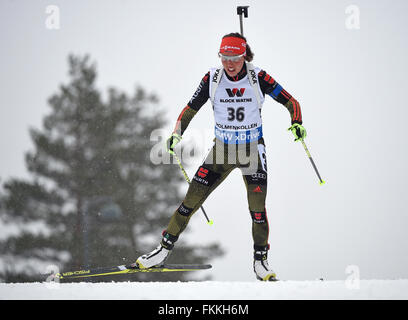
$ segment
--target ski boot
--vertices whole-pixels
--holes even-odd
[[[140,269],[144,269],[154,267],[159,267],[163,266],[171,253],[171,251],[174,247],[174,243],[177,241],[178,237],[170,235],[164,230],[162,240],[158,247],[151,252],[141,256],[136,260],[136,263]]]
[[[253,266],[255,274],[257,279],[263,281],[277,281],[276,275],[274,271],[269,267],[267,257],[267,250],[269,250],[269,245],[265,246],[256,246],[255,244],[254,249],[254,259]]]

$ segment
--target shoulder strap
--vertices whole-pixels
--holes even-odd
[[[210,96],[211,102],[214,106],[214,102],[216,90],[220,82],[223,75],[224,70],[222,66],[221,66],[216,69],[215,70],[213,76],[212,74],[211,83],[211,89]]]
[[[247,67],[247,70],[249,81],[254,91],[258,104],[259,109],[261,109],[262,108],[262,104],[260,94],[260,90],[258,78],[258,75],[256,71],[254,66],[250,63],[248,62],[246,63]]]

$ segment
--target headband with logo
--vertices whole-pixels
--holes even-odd
[[[246,50],[246,41],[240,38],[236,37],[226,37],[222,39],[222,40],[219,53],[220,52],[221,54],[228,53],[233,53],[237,55],[245,54]]]

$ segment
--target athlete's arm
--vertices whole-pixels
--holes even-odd
[[[274,80],[268,73],[262,70],[258,73],[258,77],[261,89],[263,93],[268,95],[286,107],[290,113],[291,117],[291,124],[297,123],[302,124],[302,116],[299,102],[286,91],[282,87],[279,83]]]
[[[209,98],[209,81],[210,73],[208,72],[203,78],[200,83],[197,89],[190,100],[179,115],[175,128],[173,132],[179,134],[181,137],[192,119],[200,109],[207,101]]]

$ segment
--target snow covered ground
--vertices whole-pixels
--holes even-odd
[[[125,300],[133,299],[140,300],[164,300],[169,299],[169,292],[171,292],[171,299],[176,300],[270,300],[293,299],[326,299],[330,300],[335,299],[343,300],[378,299],[384,300],[393,299],[408,299],[408,280],[361,280],[357,282],[337,281],[283,281],[271,283],[255,282],[222,282],[216,281],[194,282],[122,282],[100,283],[34,283],[0,284],[0,300],[29,300],[34,299],[45,300],[74,300],[78,299],[85,300],[92,299],[96,300],[103,299],[114,300],[118,299]]]

